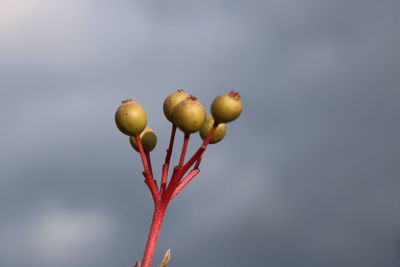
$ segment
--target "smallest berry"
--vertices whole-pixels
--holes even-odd
[[[140,136],[140,140],[141,138],[143,148],[145,152],[149,152],[153,150],[155,147],[157,143],[157,137],[155,133],[151,128],[147,127],[141,132]],[[129,138],[131,146],[138,152],[139,152],[139,150],[138,146],[134,137],[130,136],[130,138]]]

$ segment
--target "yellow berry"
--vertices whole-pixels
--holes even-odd
[[[127,135],[132,136],[137,136],[143,131],[146,126],[147,122],[147,118],[145,110],[143,109],[141,105],[129,99],[128,100],[122,101],[122,103],[117,110],[115,114],[115,121],[118,128],[121,132]]]
[[[147,127],[141,132],[140,136],[142,143],[143,148],[145,152],[149,152],[153,150],[155,147],[157,143],[157,137],[155,133],[151,128]],[[138,152],[139,152],[139,149],[135,139],[133,136],[130,136],[129,141],[130,139],[130,143],[134,149]]]
[[[203,125],[205,121],[206,116],[205,111],[202,105],[198,99],[194,96],[190,96],[185,99],[178,104],[175,108],[173,112],[173,121],[182,132],[187,133],[193,133],[199,130]]]
[[[211,138],[209,143],[212,144],[218,143],[220,141],[225,137],[227,130],[227,125],[224,123],[219,123],[217,126],[215,131]],[[210,131],[214,124],[214,120],[212,116],[213,115],[208,115],[205,122],[199,132],[200,135],[203,140],[207,137]]]
[[[213,102],[211,106],[211,113],[213,117],[217,122],[221,122],[225,123],[230,122],[234,120],[239,117],[242,111],[242,105],[239,93],[232,91],[231,92],[222,94],[216,97]]]
[[[186,98],[190,96],[183,90],[178,90],[173,93],[170,94],[165,100],[163,106],[163,111],[165,116],[169,121],[173,122],[172,115],[175,108],[180,102],[186,99]]]

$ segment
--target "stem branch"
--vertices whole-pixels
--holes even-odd
[[[152,176],[154,177],[153,174],[152,166],[151,161],[150,152],[145,151],[147,152],[145,152],[147,162],[148,164],[149,170]]]
[[[153,178],[152,173],[149,167],[149,160],[151,159],[147,159],[146,154],[144,151],[140,136],[136,136],[134,137],[138,146],[140,155],[141,157],[144,170],[143,174],[145,178],[145,182],[147,186],[148,186],[153,198],[154,202],[156,203],[160,197],[157,187]]]
[[[187,163],[183,165],[182,170],[183,175],[202,155],[203,153],[206,149],[208,144],[212,137],[212,136],[214,133],[218,124],[216,123],[214,123],[214,124],[207,136],[204,140],[201,146],[196,152],[190,159]]]
[[[189,173],[179,184],[175,189],[172,195],[171,200],[175,198],[183,189],[189,182],[195,178],[200,171],[200,170],[196,168],[189,172]]]
[[[161,193],[162,195],[166,188],[168,173],[169,166],[172,153],[173,147],[176,131],[177,126],[173,123],[172,122],[172,126],[171,133],[169,147],[168,147],[164,165],[163,164],[162,173],[162,177],[160,189],[160,195]]]
[[[182,150],[180,158],[179,165],[177,166],[181,167],[182,167],[182,166],[184,162],[185,157],[188,144],[189,140],[190,134],[186,133],[184,134],[184,138]]]

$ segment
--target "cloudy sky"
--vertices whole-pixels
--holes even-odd
[[[169,206],[154,259],[157,263],[167,248],[172,250],[171,266],[180,266],[357,267],[400,266],[400,62],[399,1],[339,0],[192,1],[74,0],[0,0],[0,266],[11,267],[129,267],[142,256],[152,212],[152,200],[142,178],[139,157],[130,147],[127,138],[116,129],[113,116],[121,100],[132,97],[147,110],[149,126],[157,132],[159,141],[152,155],[155,171],[159,176],[171,127],[162,114],[162,103],[169,93],[181,88],[198,97],[207,110],[215,95],[232,90],[241,92],[244,106],[242,117],[230,124],[227,137],[219,144],[210,146],[202,163],[201,173]],[[189,149],[192,153],[201,141],[194,135]],[[178,134],[177,147],[181,144],[182,134]]]

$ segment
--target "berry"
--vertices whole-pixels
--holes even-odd
[[[234,120],[239,117],[242,111],[242,105],[239,93],[232,91],[231,92],[222,94],[216,97],[213,102],[211,106],[211,112],[213,117],[217,122],[221,123],[226,123]]]
[[[190,96],[185,99],[178,104],[175,108],[173,112],[173,121],[181,131],[188,134],[193,133],[199,130],[203,125],[205,121],[206,116],[205,111],[202,105],[198,99],[194,96]]]
[[[217,126],[215,131],[211,138],[209,143],[212,144],[218,143],[220,141],[225,137],[227,130],[227,125],[224,123],[219,123]],[[212,116],[213,115],[208,115],[206,119],[206,121],[200,130],[199,133],[203,141],[207,136],[211,129],[214,124],[214,120]]]
[[[155,147],[157,143],[157,137],[155,133],[151,128],[147,127],[140,133],[140,140],[141,138],[143,148],[145,152],[149,152],[153,150]],[[130,136],[129,141],[130,139],[130,143],[134,149],[138,152],[139,152],[139,149],[135,139],[133,136]]]
[[[178,90],[173,93],[172,93],[166,98],[164,102],[163,107],[164,114],[169,121],[173,122],[172,115],[175,108],[180,102],[186,99],[186,98],[190,96],[183,90]]]
[[[130,99],[123,101],[117,110],[115,114],[115,121],[118,128],[121,132],[127,135],[132,136],[136,136],[140,134],[145,128],[147,123],[147,119],[145,111],[140,104],[135,102]]]

